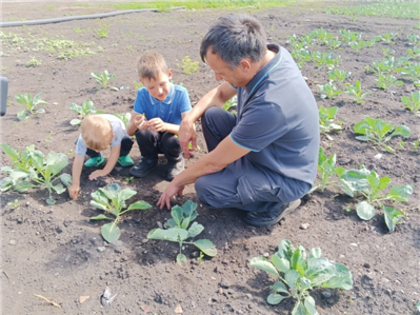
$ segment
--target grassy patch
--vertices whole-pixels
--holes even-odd
[[[381,2],[365,5],[360,5],[342,8],[341,7],[331,6],[328,7],[324,10],[328,13],[340,15],[361,16],[372,16],[385,17],[400,18],[404,18],[419,19],[419,5],[418,1],[407,1],[399,2],[386,0]]]
[[[138,2],[119,3],[111,5],[117,9],[122,10],[145,9],[149,9],[153,8],[159,11],[168,11],[172,7],[184,6],[187,10],[198,9],[236,8],[249,7],[257,8],[276,7],[283,6],[297,2],[295,1],[269,0],[265,1],[249,0],[187,0],[183,1],[164,1]]]

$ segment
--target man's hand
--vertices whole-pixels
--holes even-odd
[[[164,132],[166,131],[166,127],[164,122],[159,118],[152,118],[154,119],[150,119],[147,123],[148,123],[148,127],[151,131],[156,132]]]
[[[104,170],[97,170],[93,172],[89,175],[89,180],[93,180],[99,177],[103,177],[109,174],[107,173],[109,172],[105,172]]]
[[[162,194],[157,204],[160,208],[161,209],[166,206],[166,207],[169,211],[171,209],[170,200],[174,195],[182,196],[183,192],[185,186],[181,185],[181,186],[176,185],[174,181],[174,179],[170,184],[165,190]]]
[[[75,199],[76,199],[80,190],[80,186],[78,185],[76,185],[72,184],[72,185],[68,187],[68,191],[70,198],[74,200]]]
[[[189,159],[191,155],[190,152],[197,150],[197,139],[196,132],[194,127],[194,123],[189,121],[187,118],[184,118],[181,123],[179,129],[178,136],[181,148],[185,158]],[[192,144],[192,148],[189,147],[190,142]]]

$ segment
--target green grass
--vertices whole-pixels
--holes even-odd
[[[254,7],[254,8],[277,7],[283,6],[297,2],[298,1],[272,0],[263,1],[251,0],[192,0],[178,1],[172,0],[174,1],[161,1],[141,2],[143,3],[135,2],[130,2],[124,3],[112,4],[113,7],[120,10],[147,9],[155,8],[160,11],[168,11],[172,7],[184,6],[187,10],[198,9],[206,9],[229,8]]]
[[[397,2],[395,1],[385,0],[378,3],[370,4],[366,5],[362,5],[347,7],[343,8],[343,7],[330,6],[325,9],[325,12],[338,15],[363,16],[391,17],[394,18],[404,18],[419,19],[419,5],[418,1],[411,1]]]

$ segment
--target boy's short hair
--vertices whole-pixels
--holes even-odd
[[[112,126],[109,121],[104,118],[97,115],[90,115],[83,119],[81,126],[81,135],[83,140],[88,148],[92,150],[98,151],[102,151],[106,149],[110,144],[114,135]]]
[[[144,54],[138,59],[137,67],[138,73],[140,79],[144,78],[158,80],[161,73],[168,74],[169,69],[162,55],[157,52],[153,51],[149,51]]]

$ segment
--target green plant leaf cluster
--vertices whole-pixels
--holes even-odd
[[[80,118],[74,119],[73,118],[70,122],[71,125],[80,125],[82,120],[83,119],[89,115],[94,114],[101,114],[105,112],[102,110],[96,110],[94,106],[92,101],[88,100],[85,100],[81,106],[74,103],[70,103],[70,109],[75,113],[80,116]]]
[[[365,120],[358,122],[353,128],[354,132],[358,134],[362,134],[364,136],[357,136],[356,139],[363,141],[369,141],[379,146],[383,146],[387,150],[392,153],[396,151],[386,144],[391,139],[396,136],[409,137],[411,133],[410,129],[406,126],[402,125],[395,127],[391,124],[384,121],[380,119],[375,119],[365,115]]]
[[[102,88],[108,88],[112,90],[118,91],[120,89],[116,88],[118,87],[110,86],[110,82],[115,79],[115,75],[110,74],[107,70],[103,70],[105,71],[102,73],[92,72],[91,75],[96,81],[100,86]]]
[[[269,287],[273,292],[266,298],[269,304],[276,305],[287,298],[293,298],[297,300],[291,314],[314,315],[318,314],[315,304],[315,300],[309,295],[309,291],[317,287],[330,288],[335,288],[349,290],[353,287],[353,279],[350,271],[345,265],[338,263],[334,263],[321,256],[321,248],[313,248],[307,256],[304,246],[299,245],[296,249],[289,240],[282,240],[279,245],[276,253],[272,255],[270,259],[262,257],[255,257],[251,259],[250,265],[258,269],[266,272],[274,276],[279,280]]]
[[[177,263],[182,267],[187,260],[186,256],[182,252],[182,248],[183,244],[193,245],[197,247],[201,252],[210,257],[216,256],[217,250],[214,244],[209,239],[202,239],[191,242],[186,240],[190,238],[193,238],[200,234],[204,229],[204,227],[196,222],[191,223],[198,215],[196,210],[197,204],[189,200],[182,206],[175,205],[171,210],[171,217],[173,218],[168,219],[164,225],[164,229],[158,228],[150,231],[147,236],[148,239],[162,240],[180,243],[179,244],[180,251],[176,259]]]
[[[334,99],[335,97],[344,93],[342,90],[338,89],[337,88],[334,84],[330,83],[329,83],[322,85],[318,85],[318,87],[320,90],[320,97],[323,99]]]
[[[185,56],[182,60],[182,64],[177,64],[177,66],[181,68],[183,73],[189,75],[190,75],[198,71],[199,67],[199,62],[197,61],[192,61],[190,57],[189,56]]]
[[[324,154],[324,150],[320,147],[319,149],[319,153],[317,171],[318,169],[317,176],[317,184],[312,188],[310,192],[312,192],[319,188],[322,192],[328,187],[336,184],[339,182],[338,178],[334,180],[330,179],[335,175],[340,176],[344,172],[344,168],[340,167],[336,167],[336,153],[329,157]]]
[[[364,92],[363,92],[360,81],[358,80],[356,80],[355,85],[351,85],[350,83],[346,83],[347,89],[345,93],[353,97],[354,101],[358,104],[363,104],[364,102],[364,98],[371,93],[370,91]]]
[[[35,149],[34,145],[27,146],[21,153],[10,146],[6,144],[0,144],[1,148],[12,160],[12,167],[8,166],[2,167],[2,171],[9,176],[3,178],[0,182],[0,190],[3,192],[12,189],[20,192],[24,192],[31,188],[40,187],[41,189],[46,188],[49,194],[49,198],[45,201],[49,204],[55,204],[55,200],[51,197],[54,190],[57,194],[62,194],[65,190],[63,183],[66,187],[71,185],[71,176],[65,173],[58,175],[68,164],[68,159],[66,155],[61,153],[51,152],[46,156],[40,151]],[[59,178],[62,183],[54,184]]]
[[[101,229],[101,234],[107,242],[112,243],[119,239],[121,232],[117,225],[121,219],[121,216],[127,212],[134,210],[145,210],[152,207],[150,204],[142,200],[132,203],[127,208],[127,201],[138,193],[137,192],[128,188],[122,189],[118,184],[114,183],[109,185],[105,188],[100,188],[95,192],[91,193],[92,200],[90,201],[90,205],[96,208],[104,211],[108,214],[110,214],[114,217],[110,217],[104,214],[102,214],[89,218],[93,221],[100,220],[111,220],[114,222],[104,224]]]
[[[338,107],[334,106],[326,109],[326,108],[321,105],[319,109],[319,116],[320,130],[321,134],[324,134],[329,140],[333,140],[331,136],[328,133],[340,131],[342,130],[342,120],[335,124],[336,115],[338,111]]]
[[[24,120],[29,118],[28,113],[30,115],[46,113],[44,109],[37,109],[36,111],[36,106],[39,105],[43,105],[48,104],[48,103],[40,99],[42,92],[41,92],[32,97],[32,95],[28,93],[20,94],[16,95],[15,99],[18,103],[23,104],[26,108],[22,110],[17,113],[17,116],[19,120]]]
[[[340,189],[352,198],[361,195],[366,199],[357,204],[356,211],[359,217],[364,220],[369,220],[373,218],[376,213],[375,208],[375,204],[379,205],[384,210],[385,222],[390,232],[395,231],[395,224],[403,217],[402,213],[391,206],[387,206],[382,203],[387,202],[407,202],[413,191],[413,185],[393,186],[388,193],[383,192],[390,184],[392,180],[388,177],[384,177],[380,178],[374,170],[370,171],[363,166],[358,170],[353,169],[342,172],[340,176]]]
[[[225,110],[230,112],[235,115],[237,114],[237,97],[236,95],[233,97],[224,104],[222,108]]]
[[[414,114],[416,115],[419,113],[420,109],[420,91],[416,91],[412,93],[411,93],[410,97],[406,96],[402,96],[401,99],[401,101],[406,107],[408,109]]]

